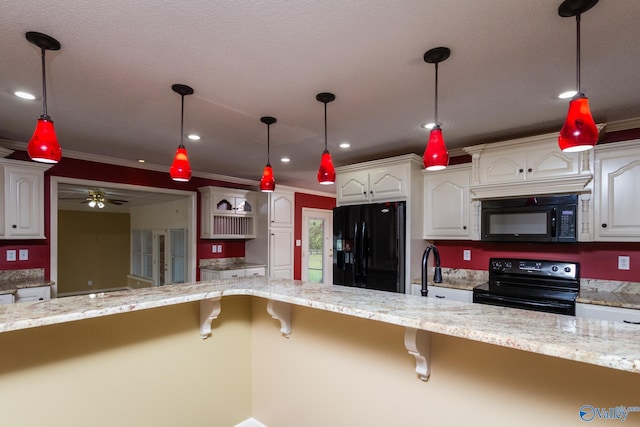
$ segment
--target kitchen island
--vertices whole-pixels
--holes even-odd
[[[536,396],[542,386],[553,396],[568,388],[577,392],[550,405],[567,404],[567,398],[577,407],[566,408],[566,414],[556,408],[550,413],[577,422],[579,403],[588,398],[608,400],[590,403],[605,406],[640,404],[636,386],[640,369],[640,333],[635,325],[440,300],[368,290],[261,278],[247,278],[121,291],[0,307],[0,344],[11,351],[3,353],[8,358],[16,349],[6,344],[19,343],[44,350],[34,339],[56,336],[81,350],[66,350],[53,355],[54,362],[64,363],[119,351],[139,353],[131,338],[103,337],[106,331],[130,334],[118,328],[134,328],[140,341],[170,340],[176,333],[180,341],[188,340],[176,360],[187,358],[199,375],[210,376],[212,391],[222,386],[225,395],[242,384],[249,389],[238,391],[236,402],[244,402],[238,413],[256,417],[268,425],[327,425],[328,419],[336,419],[374,420],[367,425],[424,425],[406,403],[414,401],[410,393],[431,396],[435,408],[442,407],[435,395],[447,399],[473,394],[475,403],[467,402],[472,408],[494,398],[479,396],[479,391],[509,395],[511,409],[501,408],[497,401],[493,425],[513,425],[512,411],[525,408],[511,396],[514,392],[534,407],[550,396]],[[429,337],[420,350],[432,369],[429,382],[417,381],[412,370],[413,359],[402,345],[408,335],[415,333]],[[236,378],[226,381],[217,365],[196,366],[191,358],[224,358]],[[319,409],[311,403],[320,394],[335,394],[324,418],[317,418]],[[612,386],[603,393],[594,389],[585,394],[585,379],[589,376]],[[402,412],[383,416],[368,405],[372,399]],[[28,355],[40,369],[51,354]],[[212,337],[204,341],[199,338],[209,321],[213,322]],[[17,374],[34,366],[5,367],[6,373]],[[121,360],[132,379],[140,376],[128,363]],[[620,399],[633,389],[637,393],[625,401],[610,401],[611,397]],[[359,419],[353,411],[362,411],[366,406],[371,414]],[[100,350],[89,350],[82,338],[98,346]],[[276,329],[280,326],[291,338],[282,338]],[[171,376],[166,368],[155,382]],[[266,314],[267,310],[282,321],[279,325]],[[349,409],[343,404],[357,395],[357,399]],[[426,417],[438,425],[439,414]],[[200,420],[196,425],[223,425]],[[513,382],[515,371],[518,378],[532,383]],[[99,368],[94,361],[87,360],[88,367]],[[340,392],[330,387],[340,381]],[[194,387],[192,377],[183,386]],[[219,319],[216,304],[222,304]],[[202,393],[209,388],[197,384]],[[461,388],[451,390],[453,383]],[[451,363],[459,363],[453,371]]]

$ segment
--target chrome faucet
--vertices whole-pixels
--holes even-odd
[[[442,283],[442,276],[440,262],[440,257],[438,249],[434,246],[430,244],[425,250],[423,254],[422,263],[421,291],[422,296],[426,297],[428,293],[427,284],[427,263],[429,255],[433,250],[435,260],[434,277],[433,279],[434,283]]]

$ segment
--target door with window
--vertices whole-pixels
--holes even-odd
[[[332,258],[333,254],[332,240],[333,232],[333,214],[331,210],[324,210],[318,209],[302,208],[302,280],[316,283],[333,284]]]

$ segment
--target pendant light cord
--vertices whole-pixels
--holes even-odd
[[[438,117],[438,62],[436,62],[435,65],[435,126],[433,127],[437,127],[439,126]]]
[[[327,146],[327,104],[328,103],[324,102],[324,124],[325,142],[325,152],[327,152],[328,151]]]
[[[45,49],[41,47],[41,54],[42,70],[43,92],[43,114],[41,117],[44,119],[50,119],[47,113],[47,104],[46,87],[46,83],[45,60]]]
[[[184,148],[183,140],[184,130],[183,132],[184,116],[184,95],[181,95],[181,125],[180,138],[180,142],[179,146],[180,148]]]
[[[267,156],[267,164],[270,165],[270,124],[268,124],[268,139]]]
[[[580,38],[581,30],[580,32],[581,13],[577,13],[576,16],[576,20],[577,36],[576,41],[577,39],[577,50],[576,48],[577,54],[577,90],[578,94],[583,93],[581,92],[580,69]]]

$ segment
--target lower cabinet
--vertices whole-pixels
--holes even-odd
[[[252,267],[248,268],[230,269],[224,270],[220,270],[200,269],[200,277],[201,281],[215,280],[220,279],[227,279],[243,277],[254,276],[265,276],[265,267]]]
[[[427,297],[437,299],[445,299],[455,301],[466,302],[471,303],[473,298],[472,290],[467,290],[451,288],[435,286],[428,286],[428,293]]]
[[[640,310],[590,304],[576,303],[576,316],[581,317],[604,320],[622,322],[630,324],[636,324],[640,329]]]
[[[50,286],[40,286],[36,287],[22,288],[16,290],[15,299],[15,303],[36,301],[43,300],[49,300],[51,297],[51,290]]]

